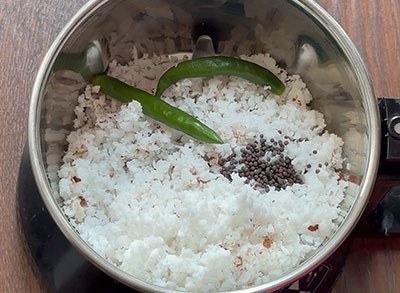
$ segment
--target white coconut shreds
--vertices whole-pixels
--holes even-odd
[[[300,76],[290,76],[276,64],[269,54],[239,57],[259,64],[269,69],[285,82],[287,89],[282,96],[273,95],[266,89],[236,77],[217,77],[206,79],[186,79],[166,90],[164,100],[195,116],[217,132],[224,141],[223,145],[206,144],[194,140],[143,115],[140,104],[135,101],[124,105],[101,94],[99,88],[88,85],[76,108],[75,131],[68,136],[69,147],[60,170],[60,194],[64,201],[63,210],[83,239],[105,258],[123,270],[147,282],[172,289],[193,291],[232,290],[261,284],[281,276],[296,266],[333,234],[340,223],[339,204],[343,199],[348,182],[339,179],[338,169],[342,166],[341,148],[344,142],[338,136],[324,131],[325,124],[322,114],[307,107],[312,98]],[[240,159],[240,149],[261,135],[278,140],[287,136],[291,139],[283,154],[289,157],[304,183],[294,185],[278,192],[273,188],[267,193],[234,174],[231,182],[220,174],[219,159],[236,152]],[[125,66],[111,62],[109,74],[144,90],[151,91],[162,73],[180,60],[173,58],[143,55]]]

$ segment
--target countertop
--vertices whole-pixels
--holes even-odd
[[[53,40],[68,20],[86,1],[82,0],[0,0],[0,97],[1,101],[0,112],[0,179],[0,292],[30,292],[34,293],[45,292],[44,287],[35,276],[35,269],[29,265],[29,259],[25,252],[20,230],[17,221],[16,196],[16,185],[19,163],[27,135],[27,119],[30,94],[34,78],[40,63]],[[343,27],[355,44],[368,66],[378,97],[400,96],[400,0],[318,0],[317,2],[329,12]],[[336,284],[333,292],[397,292],[400,287],[400,238],[365,238],[357,237],[354,242],[342,274]]]

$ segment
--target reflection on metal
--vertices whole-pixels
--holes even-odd
[[[307,84],[312,93],[314,98],[311,106],[324,114],[328,130],[337,134],[343,138],[345,142],[343,149],[344,155],[347,159],[347,163],[343,168],[344,173],[353,174],[362,179],[365,168],[365,159],[367,155],[368,135],[367,137],[366,120],[362,101],[358,96],[355,79],[351,74],[351,70],[348,63],[339,50],[327,47],[324,43],[320,43],[309,36],[301,35],[297,41],[297,54],[295,64],[290,71],[300,75]]]
[[[105,39],[91,41],[82,52],[76,53],[69,53],[61,52],[57,57],[53,66],[53,71],[58,71],[67,70],[75,72],[80,74],[84,78],[89,81],[94,76],[103,73],[107,69],[108,65],[109,58],[108,47],[106,43]]]
[[[204,57],[214,56],[215,52],[212,39],[207,35],[201,35],[197,40],[194,47],[193,52],[192,59],[194,59]]]

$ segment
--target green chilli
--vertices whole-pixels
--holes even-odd
[[[228,75],[240,77],[256,84],[263,86],[269,86],[272,93],[279,95],[283,93],[285,89],[285,85],[281,82],[279,78],[270,71],[263,67],[247,61],[231,57],[217,56],[210,57],[205,57],[182,62],[166,71],[161,77],[159,81],[155,96],[160,97],[167,88],[181,79],[199,77],[209,77],[219,75]]]
[[[101,75],[94,78],[93,84],[100,86],[100,91],[122,102],[128,102],[135,100],[141,104],[143,113],[148,116],[156,120],[161,122],[170,127],[181,131],[194,138],[207,143],[222,144],[223,142],[218,134],[194,117],[179,109],[170,105],[164,101],[146,92],[128,85],[117,79],[105,75]]]

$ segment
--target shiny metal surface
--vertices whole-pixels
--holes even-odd
[[[211,37],[207,35],[201,35],[197,40],[194,45],[192,59],[196,59],[197,58],[213,56],[215,55],[215,51]]]
[[[82,52],[76,53],[69,53],[61,52],[57,57],[53,66],[53,71],[69,70],[80,74],[84,78],[89,81],[96,75],[103,73],[107,69],[108,65],[108,48],[107,44],[105,40],[97,40],[97,39],[88,43],[88,44]]]
[[[357,222],[363,211],[374,183],[377,170],[380,146],[380,132],[377,105],[369,76],[364,64],[352,43],[337,23],[312,0],[262,0],[222,1],[178,0],[174,1],[158,0],[137,1],[131,0],[92,0],[70,21],[57,38],[45,58],[40,69],[33,89],[29,117],[29,144],[31,160],[36,181],[47,208],[61,230],[83,255],[115,279],[140,290],[156,292],[170,292],[169,290],[148,284],[123,272],[102,258],[85,243],[69,224],[60,207],[57,172],[66,145],[66,137],[73,126],[74,115],[73,111],[77,98],[86,83],[80,75],[69,71],[52,72],[53,64],[60,53],[80,53],[93,39],[107,39],[111,58],[123,63],[129,61],[134,44],[139,55],[146,53],[171,54],[192,51],[194,40],[201,35],[209,35],[214,42],[217,54],[236,56],[242,54],[269,53],[290,72],[301,75],[314,97],[312,107],[322,112],[326,118],[327,129],[336,133],[345,140],[344,155],[347,159],[342,172],[356,176],[362,181],[360,187],[348,191],[347,199],[342,205],[344,220],[337,232],[319,249],[300,265],[280,278],[263,285],[246,289],[239,292],[262,292],[275,290],[289,284],[321,263],[341,244]]]

